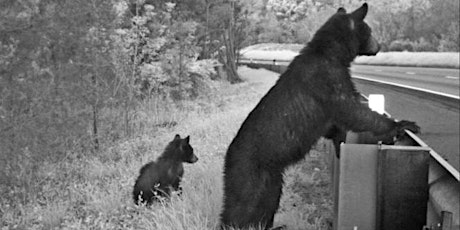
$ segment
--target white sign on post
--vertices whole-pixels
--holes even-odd
[[[380,94],[370,94],[368,98],[368,102],[369,106],[370,109],[381,114],[384,114],[385,110],[385,100],[384,95]]]

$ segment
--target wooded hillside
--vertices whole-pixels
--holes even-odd
[[[442,51],[459,52],[459,1],[455,0],[438,1],[434,0],[405,0],[401,1],[383,0],[369,0],[369,13],[366,19],[378,40],[383,46],[383,51]],[[272,42],[277,43],[296,43],[305,44],[330,15],[336,12],[337,8],[342,6],[350,11],[360,6],[364,1],[352,0],[309,0],[305,1],[291,0],[250,0],[245,2],[248,15],[248,44]]]

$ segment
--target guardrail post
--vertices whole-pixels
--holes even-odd
[[[369,229],[386,230],[395,230],[399,229],[410,230],[420,230],[426,225],[426,213],[428,197],[428,171],[429,149],[424,147],[376,145],[352,144],[342,144],[341,148],[338,185],[335,189],[337,193],[335,199],[336,221],[334,221],[334,229],[343,230],[348,229],[365,230]]]
[[[376,229],[377,181],[377,161],[378,145],[341,144],[340,151],[339,168],[340,172],[336,197],[337,217],[335,228],[337,230],[354,229],[359,230]]]
[[[421,147],[395,146],[383,146],[378,155],[378,163],[377,216],[378,221],[377,225],[377,229],[388,230],[392,229],[421,230],[426,223],[426,219],[428,195],[428,185],[429,149]]]
[[[430,190],[429,188],[430,199],[429,204],[430,208],[427,214],[428,223],[432,225],[440,224],[443,225],[445,220],[443,215],[449,215],[446,213],[452,213],[451,217],[451,223],[452,229],[460,229],[459,218],[460,209],[459,205],[460,201],[460,183],[451,177],[444,176],[430,183]]]
[[[441,228],[442,226],[441,230],[452,230],[452,223],[453,217],[451,212],[446,211],[442,211],[441,213],[442,219]]]

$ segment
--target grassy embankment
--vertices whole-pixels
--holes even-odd
[[[381,52],[374,56],[361,56],[356,58],[354,64],[375,65],[398,66],[436,67],[443,68],[460,68],[460,54],[457,52]],[[305,45],[295,44],[281,44],[265,43],[251,46],[244,48],[241,52],[243,57],[249,59],[280,60],[291,61]]]
[[[66,159],[56,162],[46,162],[36,166],[25,157],[17,166],[11,166],[20,186],[10,186],[0,185],[0,212],[2,229],[146,229],[177,230],[182,229],[193,230],[214,229],[218,223],[222,200],[222,168],[225,151],[240,125],[247,115],[274,82],[276,74],[263,70],[253,70],[243,67],[239,70],[242,76],[251,77],[251,81],[233,85],[219,83],[216,87],[214,95],[194,102],[185,102],[181,106],[147,105],[140,112],[136,122],[144,124],[144,128],[129,139],[118,141],[96,153],[83,155],[69,152]],[[306,159],[288,170],[285,177],[285,187],[280,209],[276,217],[276,224],[285,224],[291,229],[325,229],[330,222],[331,202],[329,195],[329,176],[326,164],[329,143],[321,140]],[[156,158],[176,133],[191,136],[191,143],[200,159],[196,164],[185,166],[182,197],[173,196],[171,202],[163,205],[157,204],[150,208],[133,206],[131,194],[133,184],[142,165]],[[166,121],[174,121],[178,124],[173,127],[157,127],[153,125]]]

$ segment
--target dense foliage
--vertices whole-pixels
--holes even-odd
[[[434,0],[406,0],[402,1],[382,0],[368,0],[370,11],[366,20],[370,25],[376,37],[383,46],[384,50],[399,51],[403,50],[414,51],[459,51],[459,0],[453,0],[438,1]],[[252,44],[269,42],[282,43],[306,43],[325,20],[342,5],[347,9],[353,9],[360,5],[362,1],[353,0],[349,1],[311,0],[304,1],[292,0],[246,0],[249,16],[248,43]]]
[[[0,6],[0,226],[8,228],[31,229],[32,225],[40,229],[51,229],[42,218],[48,215],[59,227],[63,216],[79,219],[89,217],[85,221],[98,215],[91,212],[82,211],[88,196],[75,198],[74,194],[80,194],[75,185],[93,181],[92,188],[107,189],[108,185],[98,186],[91,176],[81,176],[86,173],[92,174],[88,162],[93,161],[108,163],[108,158],[117,162],[122,158],[112,150],[114,145],[142,135],[151,136],[162,130],[176,126],[182,118],[206,105],[206,100],[214,97],[216,86],[227,80],[233,83],[239,81],[234,60],[236,51],[233,35],[238,25],[236,17],[238,7],[235,2],[221,1],[218,5],[221,10],[210,10],[205,19],[197,10],[204,10],[207,2],[201,0],[188,6],[188,1],[181,2],[132,0],[1,0]],[[136,172],[140,159],[127,155],[123,161],[127,170],[123,173],[127,179],[132,176],[125,172]],[[163,146],[161,140],[154,144],[156,149]],[[115,190],[119,191],[120,185],[118,177]],[[51,213],[36,211],[50,208]],[[212,26],[218,26],[221,30],[215,32]],[[144,155],[153,151],[139,151]],[[105,170],[98,165],[95,170]],[[207,17],[209,26],[203,22]],[[128,161],[136,166],[126,165]],[[20,223],[28,226],[17,225],[13,223]]]
[[[5,0],[0,3],[0,146],[2,165],[7,159],[14,158],[19,152],[31,151],[34,158],[59,154],[71,149],[98,149],[100,144],[121,136],[130,136],[134,127],[130,122],[137,114],[139,106],[147,100],[154,99],[173,103],[206,95],[212,87],[212,80],[221,76],[215,72],[222,64],[227,73],[221,71],[232,83],[239,80],[234,62],[236,49],[234,43],[231,21],[235,21],[233,16],[223,17],[221,13],[230,7],[235,8],[234,2],[220,2],[218,9],[212,11],[204,18],[197,11],[209,8],[210,2],[196,1],[196,6],[187,1],[172,3],[167,1],[115,0],[70,1],[52,0]],[[210,32],[217,27],[223,31]],[[208,21],[207,27],[203,22]]]

